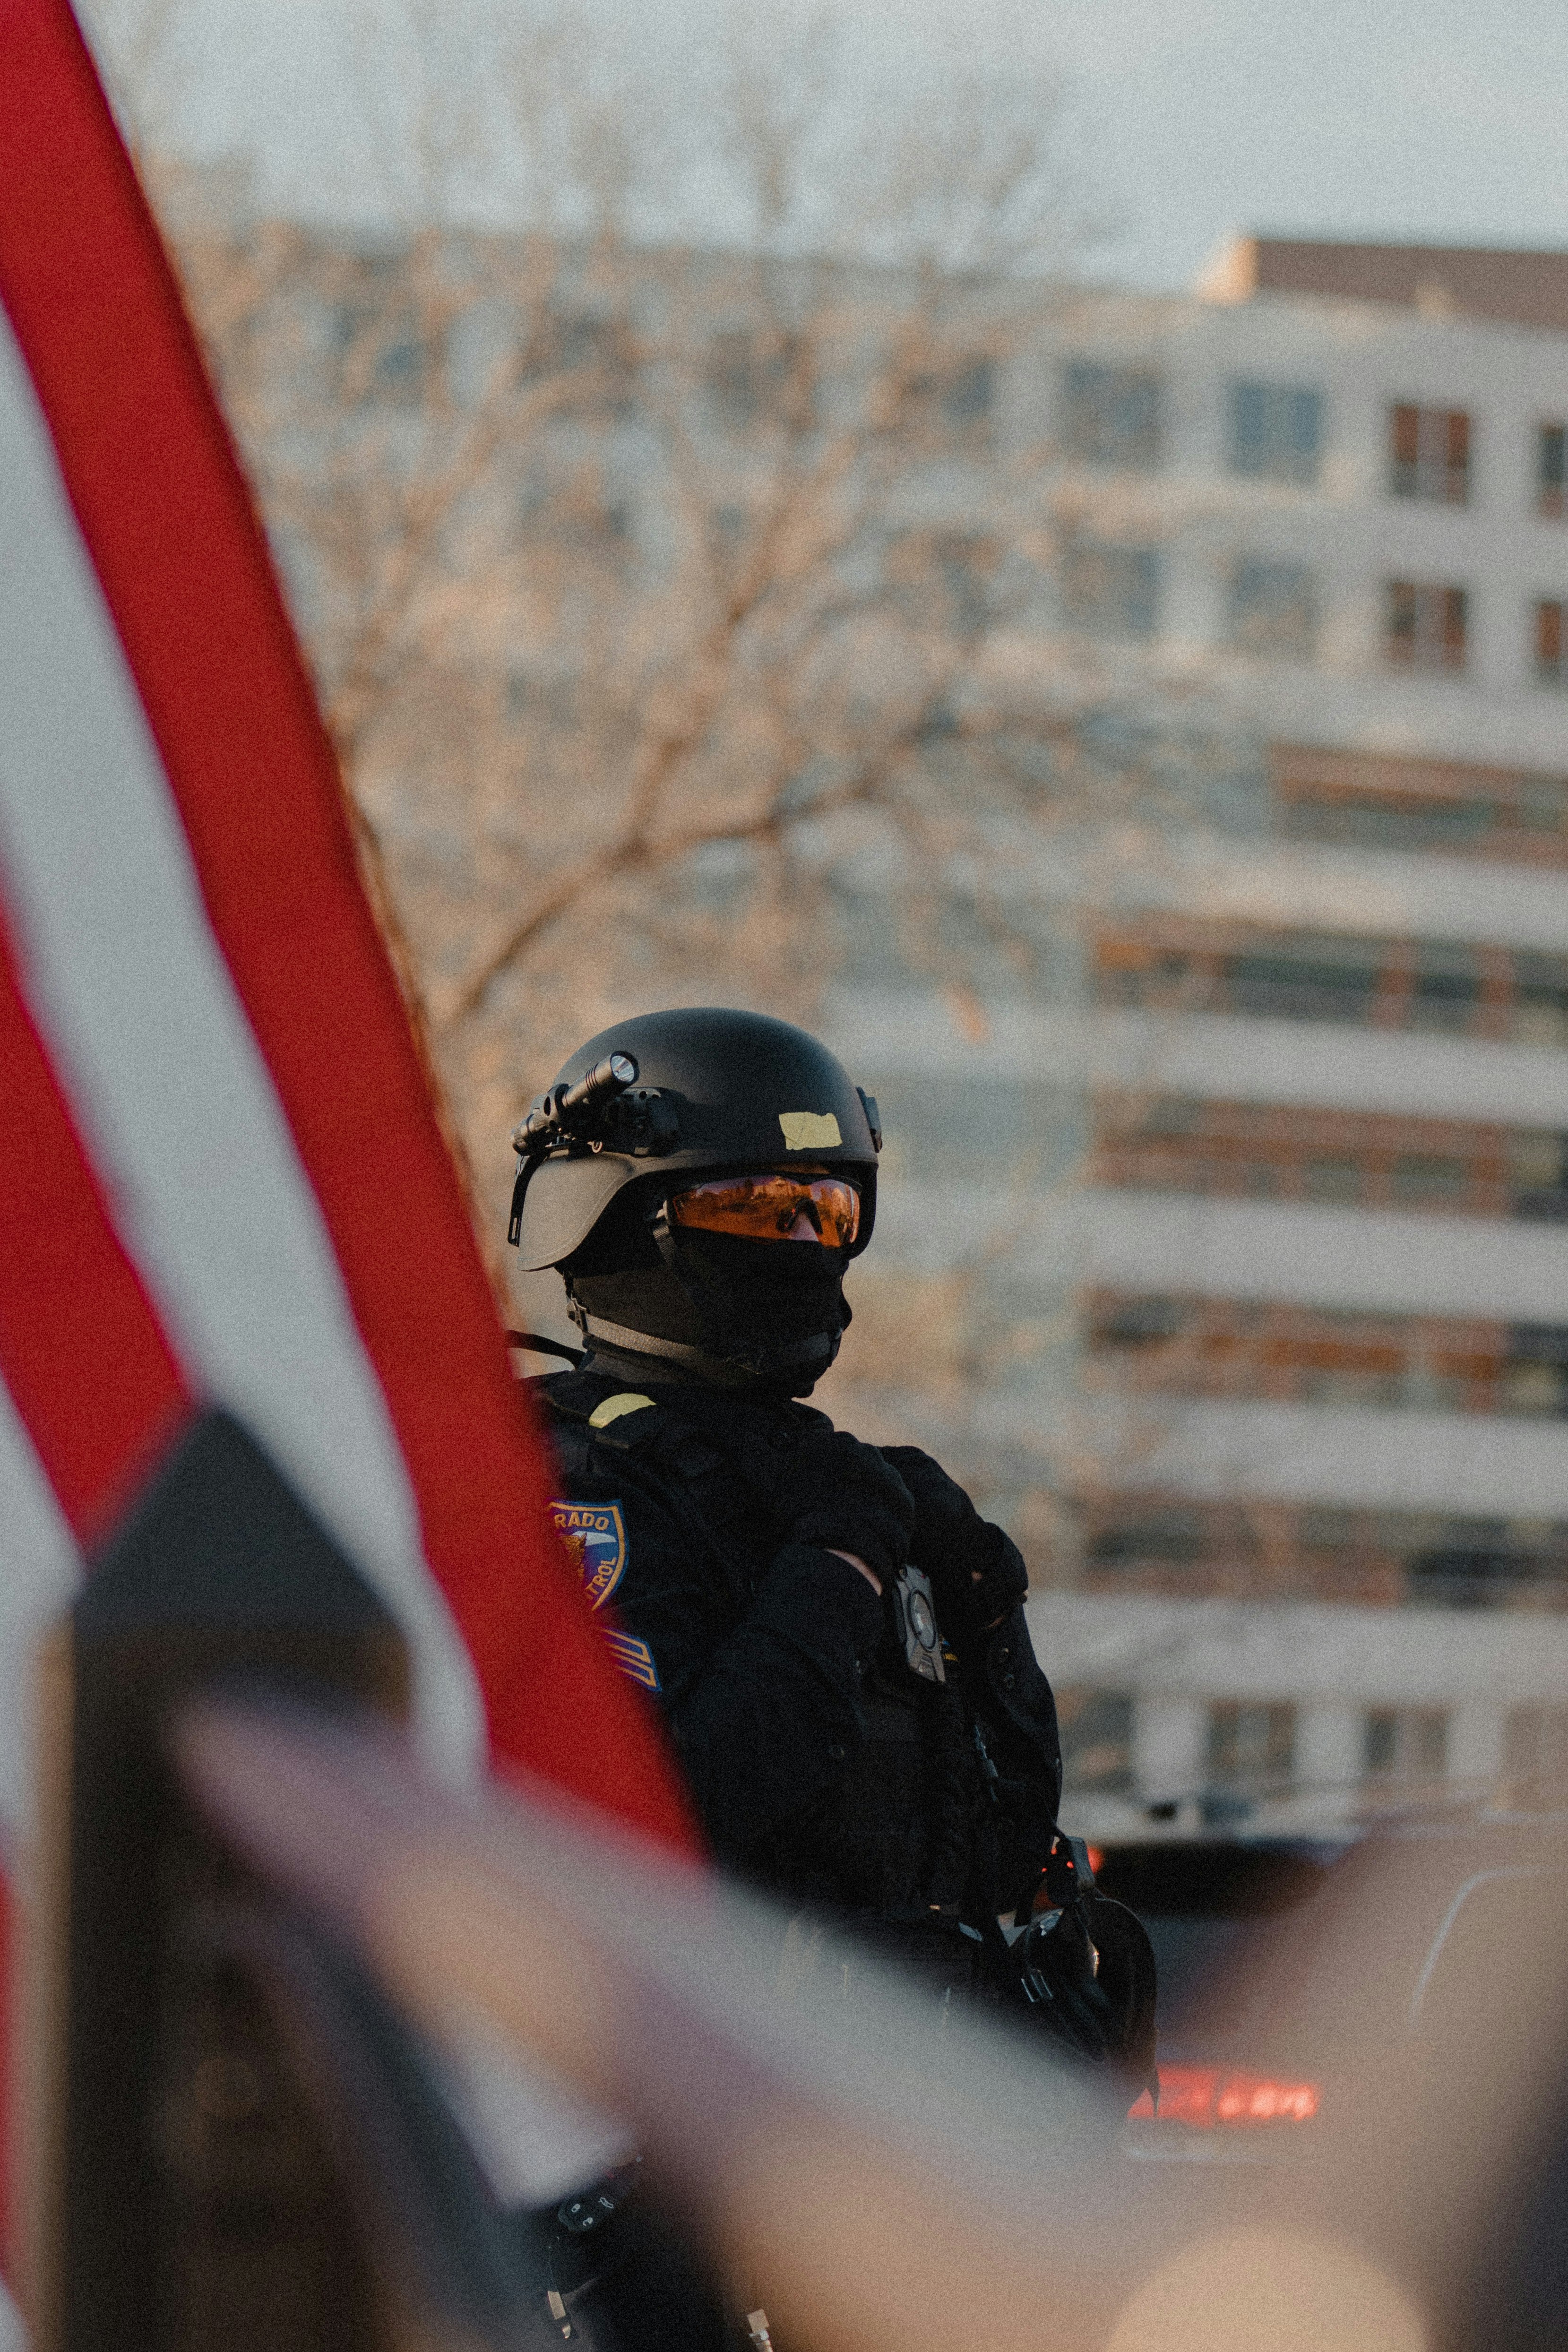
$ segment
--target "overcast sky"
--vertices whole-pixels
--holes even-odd
[[[1105,180],[1129,218],[1118,257],[1125,272],[1148,284],[1182,284],[1230,229],[1245,228],[1486,244],[1568,247],[1568,0],[1062,0],[1056,13],[1061,53],[1084,113],[1092,121]]]
[[[854,70],[870,94],[956,33],[967,51],[1005,65],[1026,55],[1053,58],[1067,82],[1069,119],[1099,211],[1120,226],[1097,253],[1093,273],[1156,288],[1184,285],[1228,233],[1240,229],[1568,247],[1568,0],[843,0]],[[354,70],[341,29],[345,0],[182,0],[200,32],[188,42],[179,110],[186,143],[206,150],[245,145],[262,154],[273,192],[321,195],[350,139],[342,100]],[[716,17],[725,0],[640,0],[637,33]],[[782,0],[735,0],[766,25]],[[147,0],[89,0],[95,13]]]

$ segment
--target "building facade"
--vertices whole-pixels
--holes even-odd
[[[1062,537],[1050,604],[1005,652],[1017,706],[1041,717],[1103,712],[1109,675],[1124,729],[1142,739],[1152,814],[1049,842],[1012,877],[1076,945],[1050,989],[996,990],[969,1007],[904,987],[845,992],[838,1032],[906,1138],[882,1244],[930,1276],[962,1268],[1056,1336],[973,1389],[968,1440],[1004,1498],[1044,1480],[1072,1507],[1034,1547],[1036,1635],[1063,1696],[1078,1817],[1100,1834],[1210,1821],[1328,1825],[1425,1791],[1523,1787],[1568,1763],[1568,803],[1565,258],[1513,256],[1502,293],[1480,257],[1250,245],[1188,300],[1094,294],[1065,300],[1000,394],[1049,445]]]
[[[887,1138],[877,1249],[853,1277],[858,1318],[822,1402],[871,1434],[923,1441],[1016,1529],[1030,1559],[1036,1633],[1062,1701],[1078,1822],[1101,1835],[1213,1821],[1332,1825],[1421,1791],[1525,1787],[1568,1754],[1568,258],[1247,241],[1184,299],[711,255],[431,238],[371,250],[268,225],[186,242],[190,275],[328,692],[423,971],[452,989],[534,885],[616,838],[616,785],[689,737],[662,820],[709,845],[653,877],[657,925],[625,894],[557,929],[557,966],[504,975],[444,1066],[475,1164],[503,1223],[510,1120],[573,1042],[627,1004],[734,996],[821,1021],[881,1104]],[[799,862],[836,900],[841,952],[824,1001],[777,984],[809,926],[783,898],[752,922],[734,815],[810,833],[817,793],[869,820],[894,768],[913,782],[879,852],[823,825]],[[516,1319],[566,1338],[553,1281],[516,1291]],[[936,847],[912,893],[896,872],[910,820]]]

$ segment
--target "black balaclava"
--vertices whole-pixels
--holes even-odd
[[[667,1224],[657,1215],[668,1187],[667,1179],[626,1188],[584,1243],[561,1267],[574,1311],[595,1354],[641,1356],[658,1363],[664,1378],[694,1378],[707,1384],[804,1397],[832,1363],[851,1315],[841,1287],[849,1253],[811,1241],[760,1241]]]

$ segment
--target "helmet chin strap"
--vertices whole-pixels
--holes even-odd
[[[814,1335],[795,1342],[718,1356],[689,1343],[663,1339],[611,1322],[587,1312],[573,1298],[568,1307],[590,1348],[604,1347],[621,1353],[671,1361],[714,1385],[741,1388],[785,1381],[802,1375],[814,1381],[830,1367],[838,1353],[841,1333]]]

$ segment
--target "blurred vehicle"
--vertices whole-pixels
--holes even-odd
[[[1133,2158],[1299,2164],[1320,2156],[1373,2070],[1393,2069],[1438,2026],[1448,1981],[1471,1964],[1475,1941],[1506,1932],[1500,1921],[1517,1899],[1556,1898],[1563,1876],[1563,1815],[1550,1811],[1470,1806],[1420,1809],[1342,1838],[1229,1837],[1107,1846],[1096,1855],[1097,1885],[1140,1913],[1153,1945],[1160,1974],[1159,2110],[1145,2097],[1129,2117],[1124,2151]],[[1376,1965],[1344,1967],[1342,1922],[1370,1910],[1380,1919]]]
[[[1248,2158],[1300,2151],[1300,2126],[1318,2121],[1323,2095],[1323,2053],[1293,2013],[1284,2013],[1261,1990],[1275,1984],[1280,1954],[1315,1920],[1333,1873],[1350,1850],[1350,1841],[1211,1837],[1116,1845],[1095,1851],[1097,1885],[1139,1913],[1154,1948],[1159,1975],[1159,2115],[1146,2095],[1131,2112],[1125,2146],[1131,2156]]]

